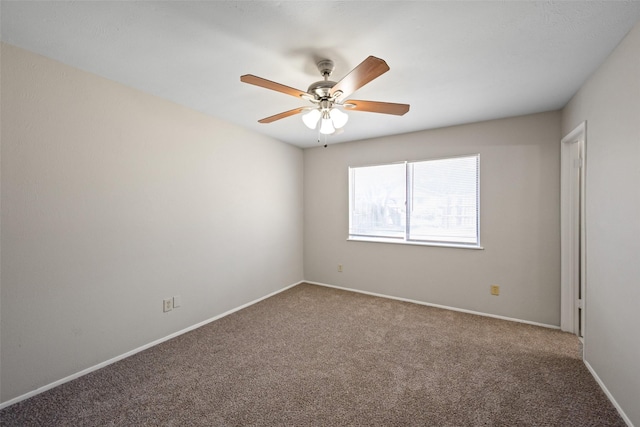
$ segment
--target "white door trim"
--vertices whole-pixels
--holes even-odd
[[[586,299],[584,293],[586,283],[585,268],[586,251],[585,238],[585,188],[586,166],[586,122],[583,122],[561,140],[561,326],[561,330],[577,334],[584,333],[585,322],[584,317]],[[582,319],[578,319],[579,313],[577,299],[582,288]],[[580,179],[576,179],[576,168],[579,168]]]

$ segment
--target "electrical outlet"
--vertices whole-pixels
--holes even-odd
[[[491,291],[491,295],[498,296],[500,293],[500,287],[497,285],[492,285],[491,288],[490,293]]]
[[[163,300],[163,312],[167,312],[172,310],[173,306],[173,300],[170,298]]]
[[[343,270],[343,266],[342,264],[338,264],[338,268],[337,266],[338,272],[342,272]]]

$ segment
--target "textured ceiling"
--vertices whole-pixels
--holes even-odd
[[[306,128],[297,115],[269,124],[258,124],[257,120],[307,103],[284,94],[239,82],[241,74],[252,74],[303,90],[321,78],[314,64],[317,58],[331,58],[337,66],[331,80],[338,80],[371,54],[386,60],[391,70],[356,92],[352,98],[411,104],[411,110],[403,117],[352,111],[342,134],[328,137],[326,142],[335,143],[558,109],[563,106],[640,18],[640,1],[468,2],[340,1],[284,1],[250,2],[204,1],[60,2],[1,1],[1,40],[301,147],[318,145],[318,133]]]

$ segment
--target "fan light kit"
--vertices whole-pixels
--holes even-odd
[[[342,110],[350,110],[381,113],[401,116],[409,111],[410,105],[383,102],[354,100],[341,101],[363,86],[386,72],[389,68],[385,61],[370,55],[339,82],[330,81],[329,78],[334,69],[333,61],[326,59],[317,62],[318,69],[323,77],[323,80],[311,84],[306,92],[252,75],[242,75],[240,81],[280,92],[310,101],[314,106],[296,108],[259,120],[260,123],[268,123],[297,114],[303,113],[302,120],[306,126],[312,129],[318,129],[321,134],[328,135],[335,134],[336,130],[340,129],[347,123],[349,116]]]

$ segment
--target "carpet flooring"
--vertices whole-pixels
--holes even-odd
[[[570,333],[307,284],[302,284],[214,322],[0,411],[0,426],[428,426],[626,426],[586,368],[579,355],[579,341]]]

